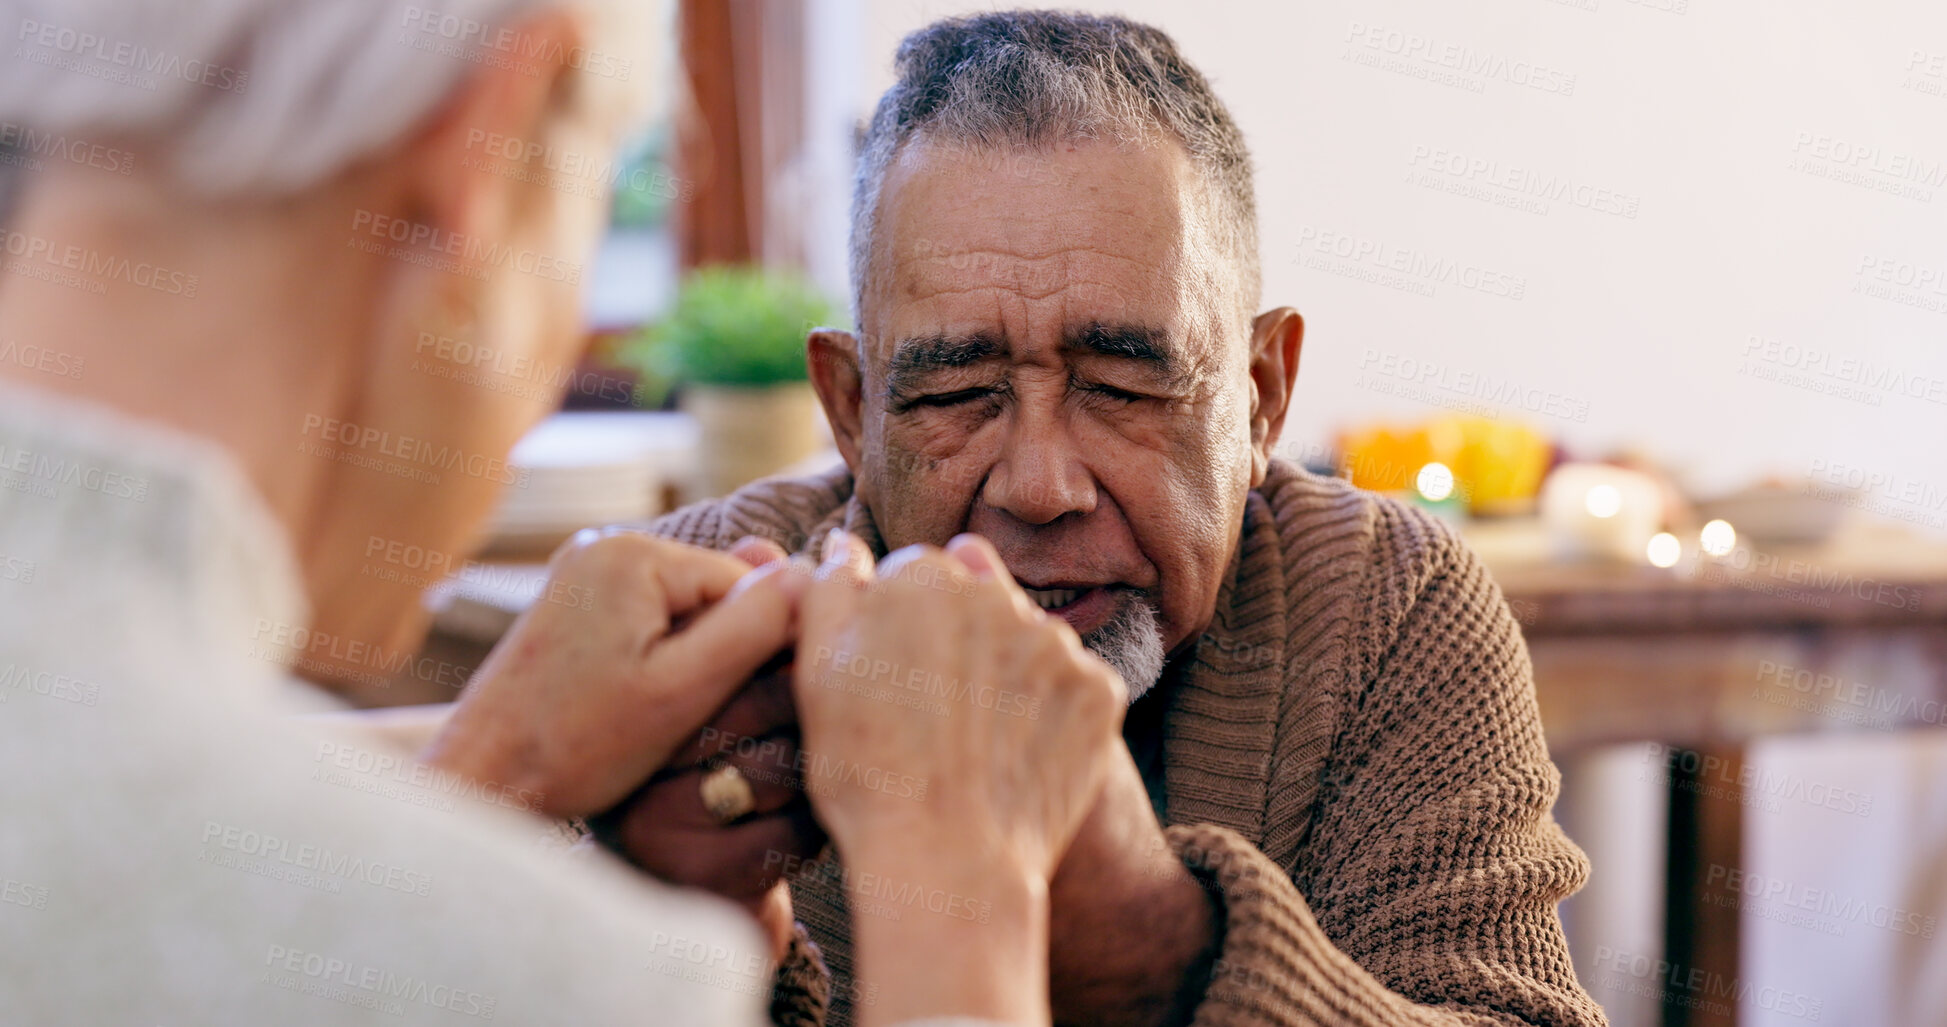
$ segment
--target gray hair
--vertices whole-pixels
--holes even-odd
[[[614,18],[636,5],[627,0],[415,0],[407,5],[388,0],[0,0],[0,30],[12,51],[0,67],[0,142],[18,149],[20,138],[48,141],[62,152],[125,143],[157,156],[162,171],[195,192],[287,194],[312,185],[400,137],[427,117],[467,74],[484,64],[526,61],[518,35],[501,29],[517,16],[547,6],[584,6],[604,19],[587,47],[567,58],[574,66],[640,85],[649,76],[603,51],[617,37],[634,42],[636,34],[615,31]]]
[[[850,248],[854,323],[862,327],[881,188],[891,163],[908,140],[965,145],[991,150],[1025,147],[1043,150],[1072,139],[1099,139],[1141,143],[1161,135],[1183,146],[1203,180],[1218,238],[1212,241],[1233,256],[1246,324],[1259,301],[1261,289],[1254,194],[1249,155],[1241,132],[1202,74],[1180,55],[1173,41],[1158,29],[1122,18],[1069,12],[1021,10],[985,13],[939,21],[904,38],[896,53],[897,81],[880,100],[863,140],[853,199]]]
[[[1124,596],[1108,621],[1082,638],[1083,644],[1116,670],[1125,682],[1128,702],[1133,705],[1160,680],[1167,661],[1167,653],[1160,626],[1160,614],[1154,603],[1144,596]]]

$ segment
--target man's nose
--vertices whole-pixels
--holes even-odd
[[[1067,514],[1092,512],[1098,499],[1093,476],[1057,415],[1051,412],[1017,408],[999,459],[988,476],[980,499],[987,505],[1034,526],[1049,523]]]

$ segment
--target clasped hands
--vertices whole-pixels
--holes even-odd
[[[1119,738],[1126,688],[1114,671],[1082,645],[1068,624],[1045,613],[1013,582],[996,551],[978,536],[958,536],[944,548],[909,546],[874,564],[870,550],[849,533],[833,532],[822,566],[791,560],[773,543],[747,538],[727,555],[628,531],[585,532],[556,552],[550,586],[579,586],[592,605],[538,603],[521,617],[471,682],[426,757],[439,765],[540,794],[549,815],[594,817],[604,838],[639,865],[677,883],[705,887],[746,905],[780,943],[791,921],[785,868],[818,852],[827,833],[852,869],[951,885],[967,894],[1045,896],[1061,860],[1127,753]],[[744,770],[754,797],[752,812],[727,825],[705,809],[697,785],[712,765],[762,755]],[[802,773],[800,793],[781,768]]]

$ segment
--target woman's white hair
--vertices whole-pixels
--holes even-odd
[[[523,14],[557,5],[587,9],[598,21],[587,47],[568,56],[577,68],[610,80],[622,103],[650,76],[625,46],[639,45],[643,37],[617,22],[641,4],[627,0],[164,0],[0,0],[0,143],[30,131],[107,144],[124,141],[158,158],[182,187],[205,194],[288,194],[309,187],[398,138],[428,116],[465,76],[487,63],[540,61],[533,44],[503,29]]]

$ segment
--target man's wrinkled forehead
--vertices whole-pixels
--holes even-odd
[[[1160,328],[1182,337],[1201,333],[1219,265],[1202,221],[1208,217],[1186,156],[1175,144],[1133,147],[1081,141],[1038,150],[998,150],[925,143],[906,150],[887,175],[874,242],[877,288],[867,290],[862,320],[885,345],[871,347],[875,361],[890,358],[890,342],[932,333],[963,337],[995,329],[1005,314],[1032,308],[1041,319],[1055,314],[1064,333],[1092,324]]]

